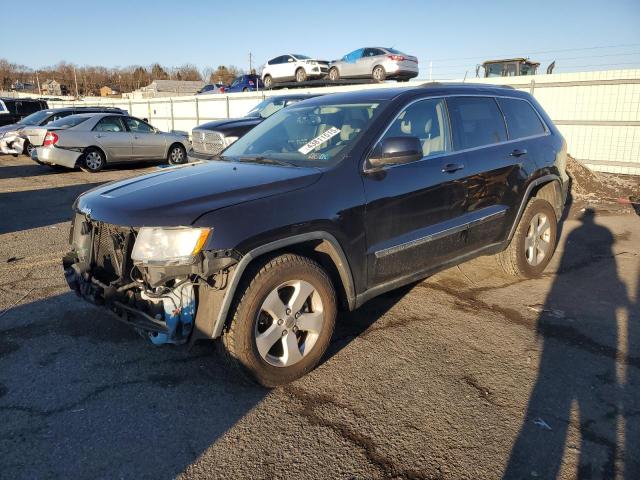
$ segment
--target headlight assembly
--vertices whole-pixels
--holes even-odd
[[[138,233],[132,253],[132,259],[136,262],[148,264],[183,265],[192,263],[195,257],[202,249],[211,232],[210,228],[168,227],[142,227]]]

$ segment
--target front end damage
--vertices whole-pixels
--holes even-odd
[[[154,344],[184,344],[199,338],[211,338],[211,328],[208,324],[195,334],[199,302],[209,303],[224,291],[229,273],[238,260],[237,255],[230,251],[201,251],[189,265],[149,265],[133,262],[131,255],[138,231],[134,228],[116,226],[94,220],[83,214],[77,213],[72,223],[70,239],[73,249],[63,259],[64,274],[69,287],[86,300],[94,304],[104,306],[120,320],[134,328]],[[211,306],[203,305],[200,316],[204,316]],[[201,322],[207,324],[208,318]]]

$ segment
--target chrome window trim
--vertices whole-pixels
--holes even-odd
[[[462,224],[455,226],[412,240],[396,245],[374,252],[376,259],[383,258],[389,255],[403,251],[407,249],[437,240],[487,222],[496,218],[506,215],[508,208],[505,206],[502,210],[488,214],[484,216]]]
[[[421,162],[463,153],[472,152],[480,149],[509,144],[520,141],[544,137],[552,134],[547,124],[533,104],[527,99],[517,97],[509,95],[467,94],[454,94],[452,95],[443,95],[424,97],[415,99],[403,106],[401,111],[396,114],[383,131],[372,144],[367,152],[363,165],[363,174],[371,173],[407,165],[411,165]],[[482,97],[495,99],[498,98],[503,98],[519,100],[527,102],[535,112],[545,129],[544,133],[531,136],[514,139],[509,138],[505,141],[489,144],[458,150],[453,150],[452,137],[452,126],[446,99],[454,97]],[[402,112],[415,103],[431,99],[445,99],[445,110],[447,113],[447,120],[449,131],[450,150],[446,152],[425,157],[410,163],[391,165],[376,169],[371,168],[367,168],[367,161],[373,150],[378,144],[394,123]],[[509,135],[508,126],[505,118],[505,127]],[[499,111],[502,112],[498,102],[496,101]]]

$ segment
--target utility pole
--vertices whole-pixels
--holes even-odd
[[[252,52],[249,52],[249,74],[251,74],[253,73],[252,64]]]
[[[74,65],[73,69],[74,73],[74,78],[76,94],[76,99],[79,98],[78,86],[77,79],[76,69]]]
[[[39,80],[38,70],[36,70],[36,77],[38,89],[38,94],[41,95],[42,95],[41,90],[41,88]]]

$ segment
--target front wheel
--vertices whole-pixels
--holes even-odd
[[[181,145],[176,144],[176,145],[171,146],[170,150],[169,150],[167,159],[169,164],[173,165],[177,165],[185,163],[187,159],[186,149]]]
[[[332,81],[338,81],[340,77],[338,69],[335,67],[334,67],[330,69],[329,74],[329,79]]]
[[[95,148],[89,148],[85,153],[83,159],[81,163],[81,169],[88,172],[92,173],[96,173],[103,169],[104,165],[106,164],[106,160],[104,154],[99,150]]]
[[[272,88],[273,84],[273,80],[271,76],[270,75],[266,75],[263,80],[264,87],[267,89],[268,89]]]
[[[239,296],[232,314],[232,319],[222,338],[228,359],[264,387],[273,387],[288,383],[304,375],[316,366],[328,347],[334,328],[337,308],[334,288],[326,272],[315,262],[307,257],[291,254],[283,254],[260,264],[247,274],[247,280],[238,292]]]
[[[295,79],[297,83],[303,82],[307,80],[307,74],[304,68],[298,68],[298,69],[295,73]]]
[[[535,278],[540,276],[552,258],[556,246],[557,230],[557,220],[555,212],[550,203],[543,199],[533,198],[529,202],[520,220],[510,244],[504,251],[497,255],[498,262],[506,273],[522,278]]]

